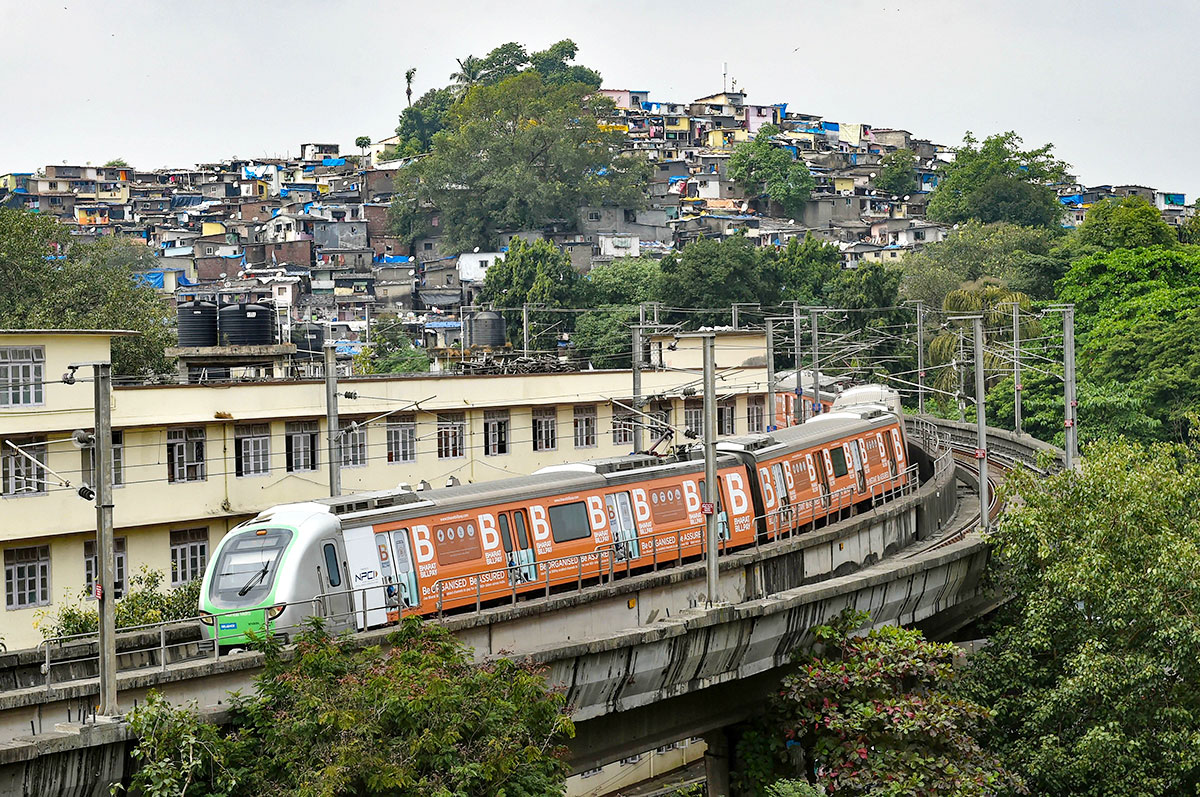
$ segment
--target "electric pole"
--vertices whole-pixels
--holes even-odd
[[[642,378],[642,328],[640,324],[632,328],[632,404],[635,411],[641,412]],[[634,453],[640,453],[643,449],[643,427],[644,421],[638,418],[632,419],[633,445]]]
[[[526,303],[522,305],[522,333],[523,355],[528,356],[530,352],[529,343],[530,326],[529,317],[529,305]]]
[[[813,395],[812,416],[814,417],[821,412],[820,395],[819,366],[818,314],[824,308],[809,308],[811,320],[812,349],[813,365]]]
[[[918,414],[925,414],[925,371],[924,364],[923,309],[923,301],[916,300],[917,324],[916,332],[917,350],[918,401]]]
[[[1013,360],[1014,395],[1014,428],[1017,435],[1022,434],[1022,392],[1020,350],[1020,307],[1017,302],[1013,302],[1012,312]]]
[[[740,317],[739,308],[743,306],[748,307],[760,307],[759,303],[744,302],[742,303],[732,303],[732,327],[735,331],[740,329],[739,323]]]
[[[1069,304],[1064,307],[1064,365],[1065,387],[1066,467],[1070,470],[1078,460],[1078,438],[1076,418],[1077,405],[1076,396],[1075,350],[1074,341],[1074,304]]]
[[[978,487],[980,499],[980,529],[986,533],[990,524],[988,509],[988,475],[985,400],[983,317],[976,315],[973,319],[974,334],[975,384],[977,424],[977,444],[976,457],[978,468]]]
[[[341,484],[340,469],[342,460],[341,451],[341,431],[339,427],[338,400],[338,389],[336,363],[336,345],[331,341],[326,341],[324,351],[324,363],[326,395],[328,452],[329,467],[329,488],[331,497],[341,495]]]
[[[794,384],[794,403],[792,417],[793,425],[803,421],[804,403],[802,393],[802,370],[799,323],[799,313],[800,307],[798,302],[792,301],[792,315],[794,343],[794,365],[795,369]]]
[[[768,318],[766,322],[766,335],[767,403],[767,414],[766,431],[773,431],[775,427],[776,400],[775,391],[774,338],[774,319]]]
[[[716,602],[718,587],[718,527],[716,509],[719,493],[717,484],[715,440],[716,436],[715,334],[707,333],[702,336],[703,352],[703,429],[706,488],[704,500],[709,505],[705,514],[706,528],[706,559],[707,593],[709,605]]]
[[[94,476],[96,484],[97,552],[99,576],[99,591],[97,595],[99,607],[100,700],[98,714],[111,717],[118,715],[117,682],[115,599],[115,567],[112,490],[113,470],[113,445],[111,423],[111,364],[106,362],[93,364],[94,384],[94,416],[95,429],[92,447]]]

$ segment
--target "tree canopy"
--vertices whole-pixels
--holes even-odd
[[[1142,197],[1130,196],[1117,201],[1106,199],[1096,203],[1088,210],[1083,223],[1076,232],[1081,245],[1101,250],[1128,249],[1154,246],[1173,247],[1177,242],[1176,232],[1163,220],[1159,211]]]
[[[775,263],[767,257],[748,239],[739,234],[720,241],[702,238],[690,243],[680,252],[671,252],[662,262],[662,292],[675,307],[701,307],[724,308],[736,302],[745,302],[772,305],[778,302],[779,282]],[[728,312],[690,314],[696,324],[727,323]]]
[[[729,176],[750,193],[757,195],[765,195],[777,203],[789,214],[801,214],[816,182],[803,161],[792,156],[789,151],[772,143],[772,138],[780,131],[774,125],[763,125],[751,141],[738,144],[729,159],[728,170]]]
[[[1011,473],[1004,489],[1021,500],[1008,503],[1005,516],[993,535],[998,586],[1014,598],[1003,611],[987,646],[973,658],[965,680],[966,694],[995,708],[996,730],[986,738],[1038,794],[1095,796],[1119,794],[1160,795],[1195,794],[1200,784],[1200,637],[1200,467],[1195,449],[1164,445],[1142,448],[1126,441],[1090,447],[1081,472],[1069,471],[1048,477],[1019,470]]]
[[[897,196],[901,196],[909,194],[917,188],[916,169],[917,158],[913,152],[907,149],[898,149],[883,157],[881,164],[882,168],[875,182],[876,188],[885,194]]]
[[[548,308],[573,308],[581,305],[583,296],[582,278],[572,267],[569,257],[549,242],[542,240],[528,243],[519,238],[510,240],[508,252],[488,269],[479,297],[482,302],[494,305],[505,318],[508,338],[514,345],[521,344],[522,324],[521,308],[524,304],[543,305]],[[546,312],[535,307],[530,313],[530,349],[554,348],[553,334],[571,329],[572,315]]]
[[[465,250],[475,246],[496,248],[501,232],[543,228],[548,222],[574,220],[580,206],[610,203],[639,208],[645,202],[644,187],[648,172],[644,161],[620,155],[621,133],[601,128],[599,122],[613,107],[607,98],[590,96],[591,89],[583,83],[551,84],[534,69],[495,84],[476,86],[446,112],[446,128],[434,135],[432,153],[400,171],[393,207],[393,228],[410,242],[430,229],[413,219],[424,219],[427,207],[437,208],[439,229],[449,247]]]
[[[940,179],[928,205],[927,214],[930,219],[947,223],[960,223],[973,218],[985,223],[1006,222],[1026,226],[1055,228],[1061,225],[1062,210],[1052,185],[1064,182],[1069,178],[1068,165],[1054,158],[1050,144],[1031,150],[1020,150],[1022,140],[1014,131],[988,136],[981,144],[968,132],[961,147],[956,148],[954,161],[940,165]]]
[[[404,333],[397,322],[382,321],[372,330],[370,343],[354,359],[355,371],[366,374],[403,373],[420,373],[429,371],[431,360],[425,349],[416,347],[410,337]]]
[[[137,336],[114,338],[112,344],[113,372],[120,375],[161,374],[171,369],[163,350],[176,342],[171,313],[154,289],[140,279],[137,273],[158,265],[150,248],[126,238],[109,236],[87,243],[71,243],[65,228],[52,218],[0,207],[0,301],[0,326],[7,328],[125,329],[141,333]]]
[[[184,796],[257,794],[299,797],[329,797],[416,794],[434,797],[533,797],[562,794],[568,769],[560,745],[574,733],[560,694],[549,693],[539,673],[504,659],[476,667],[465,648],[443,629],[410,617],[388,641],[387,652],[377,647],[359,648],[349,637],[334,638],[316,626],[298,636],[295,657],[287,658],[278,643],[264,640],[265,661],[253,695],[235,701],[228,732],[200,722],[190,710],[173,707],[157,694],[128,715],[139,741],[133,755],[142,763],[131,784],[143,794]]]

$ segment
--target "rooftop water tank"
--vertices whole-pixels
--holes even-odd
[[[218,313],[218,323],[220,346],[240,346],[271,345],[274,341],[274,312],[269,308],[261,305],[240,303],[221,307]]]
[[[497,348],[505,346],[506,340],[506,325],[502,316],[492,311],[482,311],[472,316],[469,322],[470,326],[470,332],[469,341],[472,346],[481,346]]]
[[[292,327],[291,334],[291,341],[297,348],[296,358],[301,359],[318,359],[323,357],[323,347],[325,339],[325,328],[322,324],[308,323],[301,323]]]
[[[193,301],[179,304],[177,308],[177,318],[178,340],[180,347],[209,347],[218,345],[218,315],[216,305],[210,302]]]

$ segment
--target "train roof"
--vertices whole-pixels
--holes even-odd
[[[896,416],[881,405],[857,405],[851,408],[822,414],[799,425],[778,429],[769,433],[733,437],[717,443],[718,451],[761,452],[780,447],[794,448],[800,445],[819,445],[859,431],[865,431],[897,422]]]

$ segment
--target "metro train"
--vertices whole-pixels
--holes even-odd
[[[917,477],[908,457],[902,420],[883,403],[836,408],[799,425],[761,434],[729,438],[717,443],[717,505],[705,505],[704,461],[698,449],[673,458],[639,454],[548,467],[528,476],[421,491],[395,489],[272,507],[230,531],[216,547],[204,577],[199,605],[207,635],[223,647],[244,644],[248,632],[284,633],[312,615],[322,615],[331,632],[381,626],[411,614],[430,615],[521,598],[624,573],[666,566],[703,555],[706,513],[716,513],[721,550],[736,550],[804,531],[891,498]]]

